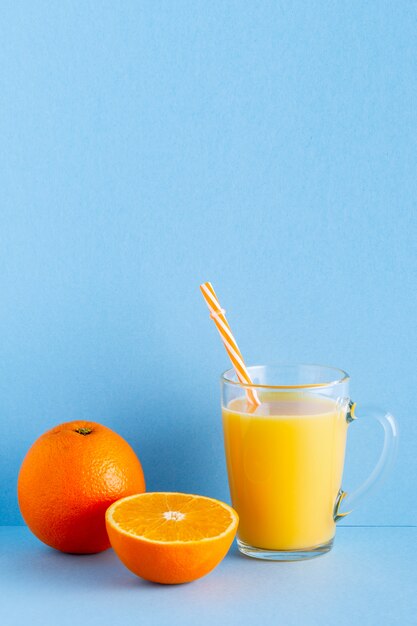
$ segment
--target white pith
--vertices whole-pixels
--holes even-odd
[[[184,513],[177,511],[171,511],[171,510],[163,513],[163,517],[167,520],[178,521],[180,521],[186,517]]]

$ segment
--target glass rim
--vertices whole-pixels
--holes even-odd
[[[335,386],[339,384],[344,383],[350,380],[350,376],[346,371],[336,367],[309,363],[274,363],[276,364],[258,365],[247,366],[247,370],[269,367],[272,368],[297,368],[301,367],[316,368],[320,368],[330,370],[338,374],[337,378],[333,380],[316,383],[299,384],[291,385],[272,385],[243,383],[237,380],[232,380],[230,376],[232,375],[236,377],[236,373],[233,367],[226,370],[221,374],[220,378],[221,382],[247,389],[260,389],[277,390],[288,389],[286,390],[297,389],[322,388]]]

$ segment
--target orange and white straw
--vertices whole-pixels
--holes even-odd
[[[199,286],[210,312],[210,316],[213,320],[216,326],[228,354],[232,362],[234,369],[239,380],[242,384],[253,385],[253,384],[246,367],[241,353],[234,338],[225,316],[225,310],[221,307],[214,290],[210,282],[206,282]],[[259,406],[261,403],[255,390],[253,389],[247,389],[246,391],[248,402],[254,406]]]

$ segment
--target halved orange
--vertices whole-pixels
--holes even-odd
[[[189,582],[205,575],[217,566],[227,553],[236,534],[238,523],[238,515],[230,506],[217,500],[203,496],[179,493],[160,492],[139,494],[119,499],[106,510],[106,525],[111,545],[124,565],[137,575],[150,581],[166,584],[173,584]]]

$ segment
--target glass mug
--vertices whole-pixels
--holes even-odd
[[[226,371],[221,378],[223,430],[226,459],[232,504],[239,515],[238,545],[240,552],[253,557],[272,560],[298,560],[318,556],[329,551],[333,544],[336,522],[346,516],[385,473],[394,458],[398,435],[397,425],[392,415],[376,409],[365,410],[365,419],[376,419],[383,427],[385,436],[381,455],[371,475],[357,490],[349,495],[341,489],[347,430],[350,423],[356,419],[355,405],[349,398],[349,375],[340,369],[314,365],[284,365],[280,366],[256,366],[247,368],[253,384],[247,385],[239,382],[233,369]],[[256,408],[247,401],[247,393],[255,391],[262,404]]]

